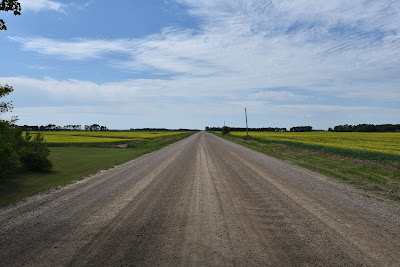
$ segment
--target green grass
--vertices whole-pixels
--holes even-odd
[[[130,148],[123,149],[117,148],[76,147],[50,147],[50,159],[53,163],[53,169],[48,172],[41,172],[37,173],[31,172],[22,172],[1,183],[0,184],[0,206],[5,206],[13,203],[26,197],[31,196],[50,189],[66,185],[90,175],[94,174],[103,169],[107,169],[131,160],[136,158],[142,155],[159,149],[167,145],[187,137],[193,133],[182,133],[182,134],[163,136],[147,140],[132,144]]]
[[[400,167],[396,158],[387,157],[384,155],[384,160],[368,160],[362,157],[349,153],[340,154],[342,150],[331,150],[321,149],[315,146],[304,146],[293,143],[266,141],[251,137],[247,139],[242,137],[230,135],[223,136],[220,134],[216,134],[219,136],[252,149],[300,166],[326,175],[369,191],[373,191],[378,194],[396,200],[400,200]],[[382,156],[380,152],[374,156]],[[391,189],[394,193],[392,194],[388,193]]]

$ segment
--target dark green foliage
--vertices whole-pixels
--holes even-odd
[[[287,129],[285,128],[273,127],[263,127],[261,128],[248,128],[249,132],[250,131],[255,132],[287,132]],[[220,127],[209,127],[207,126],[205,130],[208,131],[215,132],[222,131],[222,128]],[[233,132],[235,132],[240,131],[238,132],[246,131],[247,129],[247,128],[237,127],[230,127],[230,131]]]
[[[84,127],[85,131],[108,131],[108,130],[106,126],[101,126],[98,124],[94,124],[92,125],[85,125]]]
[[[222,127],[221,131],[223,135],[229,134],[230,132],[230,128],[227,126],[223,126],[225,127]]]
[[[21,168],[25,168],[34,171],[40,171],[52,169],[52,164],[48,158],[50,152],[44,142],[43,135],[39,133],[39,134],[33,137],[27,132],[25,138],[22,135],[22,131],[16,127],[5,121],[0,121],[0,180],[4,180]]]
[[[15,14],[13,15],[21,15],[21,6],[18,0],[2,0],[2,1],[0,4],[0,11],[7,11],[5,12],[11,11]],[[4,20],[0,19],[0,30],[7,30]]]
[[[32,135],[27,131],[24,139],[25,143],[20,152],[21,160],[24,166],[28,169],[33,171],[37,171],[48,170],[52,168],[52,163],[48,158],[50,151],[46,146],[44,141],[44,137],[40,132],[32,138]]]
[[[18,152],[19,148],[23,141],[21,137],[21,133],[20,130],[13,128],[8,122],[4,121],[0,121],[0,180],[4,179],[10,174],[22,166]]]
[[[376,125],[370,124],[349,125],[345,124],[346,125],[339,125],[334,127],[333,131],[338,132],[393,132],[400,131],[400,124],[395,125],[391,124]]]
[[[290,128],[290,132],[311,132],[312,130],[312,126],[298,126]]]
[[[19,130],[15,129],[9,121],[0,119],[0,180],[2,180],[8,175],[21,166],[17,150],[21,143],[21,138],[19,137],[21,133]],[[9,95],[14,90],[12,86],[7,85],[3,86],[0,85],[0,98]],[[0,114],[7,112],[12,110],[12,106],[11,102],[0,102]]]
[[[14,91],[13,87],[6,84],[5,86],[1,86],[0,84],[0,98],[8,95],[12,92]],[[7,112],[12,110],[12,103],[10,102],[0,102],[0,114],[3,113]]]

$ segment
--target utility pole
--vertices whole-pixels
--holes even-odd
[[[248,132],[248,126],[247,113],[246,107],[245,106],[245,111],[246,123],[247,133],[247,137],[249,135]]]

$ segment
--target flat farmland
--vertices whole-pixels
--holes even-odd
[[[130,132],[126,131],[120,131],[116,132],[108,131],[44,131],[46,132],[41,132],[44,136],[45,142],[50,146],[82,146],[115,144],[119,144],[135,142],[141,142],[150,140],[162,137],[182,134],[185,132],[177,131],[161,131],[157,132],[149,131],[134,131]],[[33,134],[37,134],[37,132],[30,132]]]
[[[337,148],[347,150],[351,150],[367,152],[374,152],[395,155],[400,155],[400,133],[369,133],[351,132],[347,133],[331,132],[250,132],[249,134],[253,137],[265,140],[265,141],[286,143],[311,145],[329,148]],[[246,132],[231,132],[232,135],[239,136],[246,136]]]

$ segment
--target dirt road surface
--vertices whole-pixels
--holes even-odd
[[[65,188],[31,198],[16,205],[0,210],[0,266],[231,266],[400,266],[400,214],[398,205],[369,197],[357,190],[320,175],[250,150],[207,133],[201,132],[179,142],[118,167],[103,172]]]

